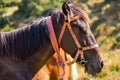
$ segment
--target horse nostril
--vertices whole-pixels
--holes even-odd
[[[102,69],[104,65],[104,61],[101,61],[101,67]]]

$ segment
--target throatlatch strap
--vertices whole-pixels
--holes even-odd
[[[53,47],[58,56],[58,64],[63,65],[64,63],[64,61],[61,55],[60,56],[60,52],[57,41],[54,31],[52,23],[51,16],[50,16],[46,18],[46,21],[49,33],[49,36]]]

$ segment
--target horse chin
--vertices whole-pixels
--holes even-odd
[[[92,76],[96,76],[97,73],[101,72],[101,69],[97,70],[99,69],[96,69],[94,65],[85,65],[85,72],[92,75]]]

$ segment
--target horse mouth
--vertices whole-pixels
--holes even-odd
[[[88,65],[90,66],[85,65],[85,73],[86,73],[90,74],[94,76],[98,73],[102,71],[100,70],[94,69],[96,68],[92,65]]]

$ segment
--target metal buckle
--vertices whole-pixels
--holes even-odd
[[[84,60],[86,59],[82,59],[78,62],[81,66],[85,66],[88,61]]]

